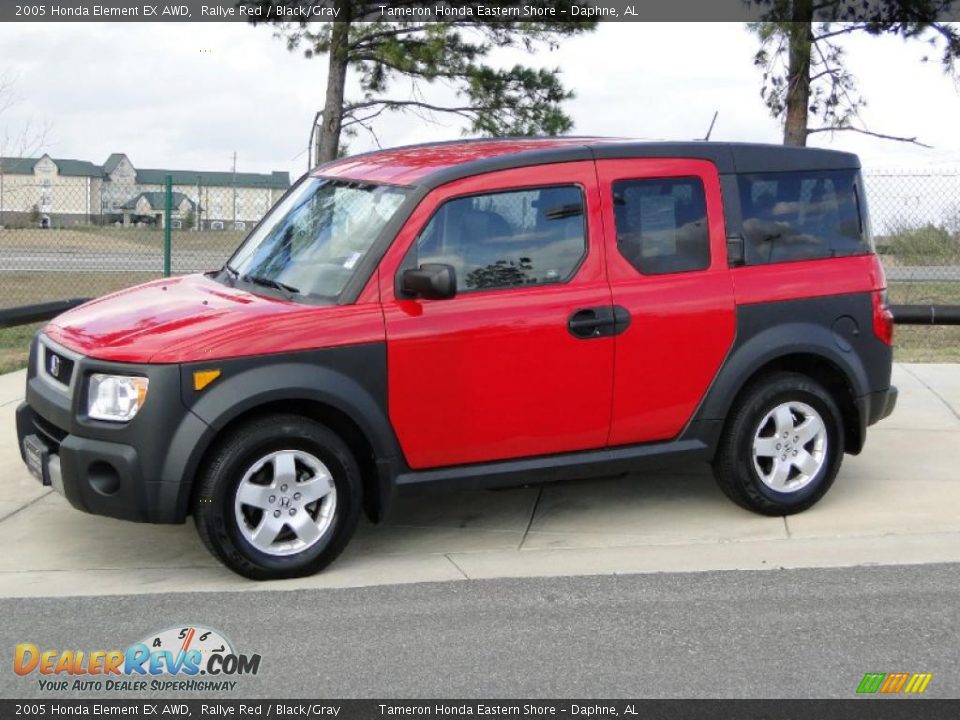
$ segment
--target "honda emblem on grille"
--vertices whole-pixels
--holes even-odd
[[[49,358],[49,373],[54,377],[59,379],[59,374],[61,366],[60,359],[57,355],[51,354]]]

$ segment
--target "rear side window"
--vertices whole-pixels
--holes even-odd
[[[710,254],[704,189],[700,178],[671,178],[616,181],[613,185],[614,208],[618,246],[621,253],[640,273],[652,275],[703,270],[710,266]]]
[[[872,252],[861,209],[862,198],[858,186],[858,173],[850,170],[750,174],[738,177],[745,246],[745,260],[748,265],[863,254]]]
[[[586,254],[586,232],[583,194],[577,186],[558,186],[469,196],[450,200],[440,206],[420,235],[413,249],[418,257],[412,264],[437,263],[451,264],[456,269],[459,292],[464,292],[563,282],[571,278]]]

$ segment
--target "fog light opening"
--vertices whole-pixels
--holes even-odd
[[[88,481],[91,487],[100,494],[108,496],[115,494],[120,489],[121,481],[118,471],[110,464],[103,461],[96,461],[89,466],[88,471]]]

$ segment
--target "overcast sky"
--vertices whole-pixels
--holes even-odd
[[[20,101],[0,116],[0,132],[15,133],[27,122],[49,124],[45,150],[54,156],[103,162],[111,152],[126,152],[135,166],[209,170],[228,169],[235,151],[238,171],[290,170],[295,177],[305,170],[307,133],[325,88],[325,61],[289,51],[269,27],[253,27],[237,23],[163,24],[44,23],[0,25],[1,73],[15,80]],[[523,61],[561,67],[565,84],[578,94],[566,107],[578,133],[656,139],[685,140],[704,136],[714,111],[720,111],[713,139],[779,142],[780,130],[759,99],[759,71],[751,65],[757,42],[740,23],[679,24],[601,23],[595,33],[566,42],[559,50]],[[859,153],[867,167],[918,167],[947,164],[960,166],[960,95],[954,81],[944,76],[936,62],[920,64],[926,47],[892,38],[852,37],[845,41],[851,67],[869,104],[863,116],[873,131],[917,136],[935,148],[930,150],[843,133],[817,137],[814,143]],[[415,117],[395,116],[376,125],[383,146],[459,137],[462,129],[454,119],[440,117],[441,125],[426,125]],[[352,141],[351,152],[375,147],[369,136]],[[494,62],[513,63],[520,53],[499,54]]]

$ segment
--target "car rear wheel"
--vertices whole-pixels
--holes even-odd
[[[316,573],[336,558],[352,536],[358,522],[361,505],[359,468],[348,447],[333,431],[314,421],[294,415],[271,415],[241,426],[215,448],[201,478],[194,506],[195,523],[203,543],[222,563],[241,575],[257,580],[295,577]]]
[[[844,450],[844,435],[841,415],[832,395],[818,382],[800,373],[780,372],[765,376],[747,388],[735,404],[721,438],[714,464],[714,474],[722,491],[738,505],[765,515],[787,515],[805,510],[818,501],[833,483],[842,461]]]

